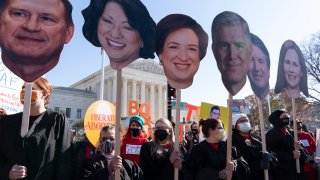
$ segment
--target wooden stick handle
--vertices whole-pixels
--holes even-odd
[[[267,152],[266,147],[266,143],[265,132],[264,123],[263,114],[262,103],[260,99],[258,101],[259,116],[260,124],[261,139],[262,141],[262,150],[264,153]],[[269,180],[268,171],[269,170],[264,170],[264,178],[265,180]]]
[[[292,97],[292,118],[293,122],[294,138],[294,144],[297,140],[298,142],[297,131],[296,115],[295,101],[295,98]],[[296,159],[296,169],[297,173],[300,173],[300,164],[299,159]],[[296,148],[295,150],[297,150]]]
[[[178,151],[179,153],[179,143],[180,127],[180,109],[181,95],[181,91],[180,89],[176,89],[176,117],[175,121],[176,119],[175,126],[175,137],[174,150]],[[176,168],[174,170],[174,180],[178,180],[179,178],[179,170],[180,169]]]
[[[122,69],[118,70],[117,71],[116,90],[116,113],[115,136],[115,145],[116,143],[115,150],[115,156],[120,156],[120,146],[121,142],[120,137],[120,131],[121,113],[121,95],[122,73]],[[120,180],[120,169],[117,169],[115,172],[115,180]]]
[[[23,112],[21,128],[21,132],[20,133],[21,137],[25,137],[28,132],[29,126],[30,108],[31,102],[32,86],[32,82],[26,82],[25,87],[24,105]]]
[[[226,166],[230,161],[231,163],[232,149],[231,151],[232,147],[232,107],[233,101],[233,97],[229,92],[228,105],[228,124],[227,128],[228,126],[227,133],[227,153],[226,164],[227,162]],[[232,177],[227,176],[227,180],[231,180]]]

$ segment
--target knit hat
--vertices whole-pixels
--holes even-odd
[[[236,125],[238,120],[242,117],[248,118],[245,114],[241,113],[242,114],[237,114],[233,115],[232,124],[235,129],[235,127]]]
[[[268,120],[269,120],[270,123],[275,126],[277,123],[278,122],[280,121],[280,116],[282,113],[286,113],[287,111],[284,109],[280,109],[273,111],[270,115]]]
[[[144,127],[144,123],[145,121],[143,117],[136,115],[138,116],[132,116],[129,121],[129,127],[132,121],[134,121],[138,122],[140,125],[142,129]]]

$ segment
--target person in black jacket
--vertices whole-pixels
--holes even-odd
[[[135,162],[122,158],[119,156],[114,156],[114,150],[115,130],[114,126],[106,126],[101,129],[105,132],[105,136],[101,141],[100,139],[100,144],[98,149],[101,150],[91,159],[87,159],[85,162],[83,167],[81,171],[81,179],[86,180],[110,180],[114,179],[114,174],[115,170],[120,168],[120,176],[121,180],[143,180],[143,173],[141,169]]]
[[[250,180],[260,179],[264,179],[264,169],[275,168],[277,160],[273,154],[266,153],[262,153],[262,148],[261,137],[256,133],[251,130],[251,126],[248,117],[244,114],[237,114],[233,115],[233,119],[232,123],[234,127],[232,137],[232,143],[242,154],[244,159],[248,162],[250,169]]]
[[[160,118],[155,123],[154,141],[148,142],[143,144],[141,148],[140,155],[140,165],[143,171],[145,180],[174,180],[174,167],[177,167],[178,164],[175,164],[172,160],[173,155],[174,137],[174,133],[172,123],[168,119]],[[179,179],[183,179],[181,172],[180,171]],[[175,152],[174,155],[180,154],[179,152]]]
[[[303,169],[307,154],[304,150],[300,145],[298,141],[294,142],[293,132],[287,128],[290,122],[290,117],[288,113],[285,109],[278,109],[271,113],[269,117],[269,121],[273,126],[273,128],[267,132],[266,137],[267,148],[271,151],[275,153],[278,160],[277,166],[274,170],[270,171],[275,180],[281,180],[286,179],[293,180],[300,179],[304,179],[304,173]],[[300,159],[300,175],[296,171],[296,159]]]
[[[184,173],[185,180],[196,180],[219,179],[226,179],[228,174],[229,177],[232,176],[232,179],[245,180],[249,179],[249,168],[247,162],[242,158],[241,154],[237,151],[235,147],[232,148],[232,161],[228,163],[226,162],[227,150],[227,143],[221,140],[224,138],[224,128],[222,123],[220,120],[212,118],[207,118],[206,120],[202,119],[200,120],[199,124],[202,125],[202,130],[206,138],[206,139],[192,149],[189,159],[184,163],[182,163],[182,170]]]
[[[0,121],[0,180],[15,179],[36,180],[67,180],[72,179],[74,170],[74,150],[71,141],[71,132],[65,117],[62,113],[52,111],[47,109],[52,91],[52,87],[48,81],[44,78],[41,77],[32,83],[32,90],[29,122],[28,133],[23,137],[20,136],[23,112],[4,116]],[[24,104],[25,89],[25,85],[22,86],[20,101]]]

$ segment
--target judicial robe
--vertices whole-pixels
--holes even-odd
[[[52,180],[56,179],[63,180],[73,179],[72,175],[74,172],[74,153],[71,141],[71,132],[63,114],[48,110],[36,118],[29,130],[28,134],[23,138],[20,136],[20,132],[22,119],[22,113],[19,113],[3,117],[0,121],[0,179],[4,180],[8,179],[10,169],[16,164],[26,166],[27,170],[27,177],[24,179],[37,180]]]

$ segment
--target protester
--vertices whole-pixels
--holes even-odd
[[[212,40],[212,50],[217,63],[217,66],[221,74],[221,77],[224,85],[230,94],[235,95],[242,89],[246,82],[246,75],[248,71],[252,53],[252,48],[251,43],[250,32],[249,27],[246,21],[239,15],[233,12],[228,11],[224,11],[216,16],[213,21],[211,30]]]
[[[297,121],[297,132],[298,138],[301,143],[308,153],[309,155],[307,159],[307,161],[304,166],[304,171],[306,180],[315,180],[317,177],[317,168],[318,166],[314,159],[314,158],[316,154],[316,143],[313,137],[307,132],[305,132],[302,130],[303,124],[301,121]],[[293,129],[293,121],[291,121],[291,126]]]
[[[233,114],[232,124],[234,128],[232,135],[232,143],[240,152],[249,165],[250,169],[250,176],[249,180],[264,179],[264,169],[275,168],[277,163],[277,160],[273,154],[266,153],[262,153],[262,145],[261,138],[258,134],[251,130],[252,129],[248,118],[245,114]]]
[[[191,125],[191,129],[190,134],[189,132],[186,136],[187,143],[186,146],[186,150],[188,151],[192,151],[190,150],[195,146],[199,144],[199,134],[200,132],[199,127],[199,123],[196,121],[194,121]]]
[[[0,35],[1,57],[6,67],[15,74],[27,82],[32,82],[34,81],[56,66],[59,60],[61,52],[65,44],[69,43],[73,35],[74,30],[74,26],[72,18],[72,4],[67,0],[58,0],[54,1],[50,0],[45,0],[41,1],[37,0],[30,0],[26,1],[20,0],[3,0],[0,9]]]
[[[127,132],[123,140],[122,139],[121,150],[121,157],[125,158],[129,160],[133,161],[139,165],[140,163],[140,150],[143,143],[148,142],[148,138],[145,138],[144,127],[144,118],[140,116],[134,116],[129,119],[129,127]]]
[[[304,57],[298,45],[294,41],[290,40],[286,40],[281,47],[279,58],[278,69],[277,79],[274,92],[279,93],[284,90],[286,90],[289,96],[295,98],[300,97],[300,92],[302,92],[305,96],[309,96],[308,89],[308,85],[307,70]]]
[[[206,138],[206,139],[192,149],[189,159],[182,165],[184,176],[186,180],[207,180],[208,178],[213,179],[226,179],[227,175],[233,179],[240,179],[247,180],[249,177],[249,168],[247,162],[242,158],[241,154],[237,151],[235,147],[232,148],[232,161],[227,163],[226,161],[227,151],[227,143],[221,140],[224,138],[224,129],[223,125],[221,121],[213,118],[207,118],[206,120],[202,119],[200,120],[199,124],[202,125],[202,130]]]
[[[75,166],[76,170],[76,179],[78,179],[80,178],[80,174],[81,168],[83,165],[85,161],[85,160],[93,158],[96,153],[96,147],[90,143],[89,139],[87,138],[86,134],[85,134],[82,140],[79,141],[74,144],[76,158],[76,162]],[[101,139],[101,135],[100,133],[100,137]]]
[[[164,72],[171,87],[179,89],[184,89],[190,86],[193,82],[194,76],[199,69],[200,61],[205,57],[208,44],[208,36],[201,26],[195,20],[188,16],[183,14],[170,14],[159,21],[156,27],[155,46],[155,51],[158,56],[160,61],[163,66]]]
[[[128,65],[132,62],[140,57],[145,59],[154,58],[154,37],[156,25],[146,8],[140,0],[91,0],[89,6],[82,11],[83,16],[85,21],[83,27],[83,34],[88,41],[97,47],[102,47],[107,54],[110,60],[110,66],[114,69],[118,70]]]
[[[170,121],[163,118],[159,118],[155,123],[154,141],[149,142],[142,145],[140,153],[140,166],[143,171],[145,180],[174,180],[174,168],[178,164],[174,164],[171,160],[174,143],[174,134],[173,127]],[[178,179],[183,179],[181,172]]]
[[[274,127],[266,133],[266,139],[267,147],[270,151],[275,153],[278,160],[277,168],[270,170],[270,172],[275,180],[292,179],[292,180],[299,179],[304,179],[304,173],[303,169],[307,154],[301,147],[298,141],[294,142],[293,132],[287,128],[290,123],[290,117],[288,113],[285,109],[279,109],[272,112],[269,117],[269,121]],[[300,159],[300,175],[296,171],[296,159]]]
[[[143,180],[143,174],[141,168],[137,164],[132,161],[126,159],[119,156],[114,156],[115,136],[115,130],[114,126],[109,125],[102,128],[100,134],[106,135],[100,139],[99,147],[100,153],[96,154],[92,159],[87,159],[84,164],[81,171],[81,179],[86,180],[114,180],[114,173],[116,169],[120,169],[120,176],[121,180]]]
[[[20,131],[23,113],[19,113],[5,116],[0,120],[0,150],[1,154],[0,159],[0,179],[14,179],[47,180],[59,179],[60,180],[72,179],[72,175],[74,170],[74,153],[71,142],[71,133],[64,115],[58,112],[54,112],[46,109],[50,101],[50,96],[52,92],[52,87],[46,79],[40,77],[39,79],[32,83],[32,93],[30,109],[29,130],[25,137],[20,137]],[[22,86],[20,101],[24,104],[25,89],[25,85]]]

